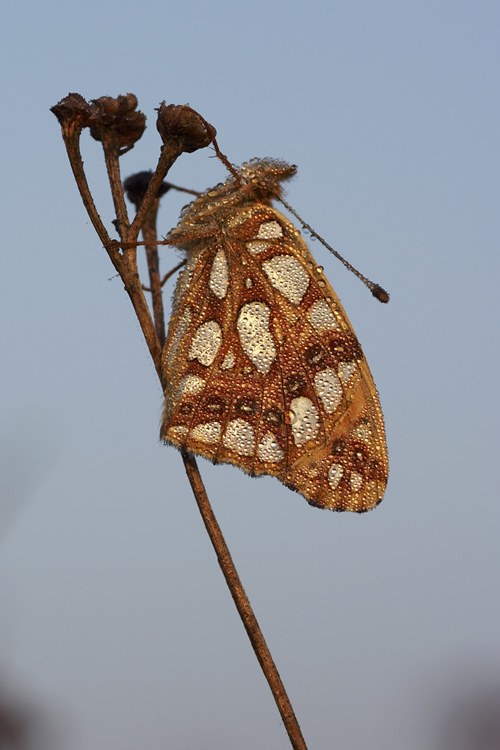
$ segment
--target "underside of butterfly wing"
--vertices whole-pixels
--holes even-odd
[[[269,203],[280,192],[280,181],[294,174],[294,168],[280,162],[264,160],[243,166],[241,184],[230,178],[225,184],[206,193],[191,204],[168,239],[187,252],[187,264],[178,282],[162,363],[167,384],[161,435],[164,441],[216,462],[231,463],[252,475],[272,475],[301,494],[313,505],[334,510],[362,512],[375,507],[383,497],[389,472],[383,418],[375,385],[357,338],[336,295],[296,228]]]

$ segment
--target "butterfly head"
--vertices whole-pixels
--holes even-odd
[[[250,188],[262,200],[268,200],[280,195],[282,190],[281,183],[289,179],[295,175],[298,168],[283,161],[269,158],[263,159],[254,159],[243,164],[239,170],[241,189]],[[236,184],[236,178],[231,178],[232,185]]]
[[[281,183],[295,175],[297,170],[296,165],[291,165],[283,161],[269,158],[263,159],[254,159],[242,165],[236,172],[236,176],[232,174],[225,181],[206,191],[184,208],[182,212],[180,225],[168,235],[173,239],[179,232],[179,228],[184,233],[191,224],[209,220],[215,213],[218,217],[248,204],[253,206],[256,202],[269,205],[273,198],[280,198],[282,191]]]

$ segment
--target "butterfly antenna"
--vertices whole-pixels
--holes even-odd
[[[380,302],[387,303],[390,298],[389,293],[378,284],[371,281],[361,273],[354,267],[319,235],[315,231],[315,230],[300,217],[297,213],[282,197],[276,196],[277,198],[285,207],[301,224],[304,229],[308,231],[311,235],[317,239],[355,275],[365,284],[372,293]]]
[[[221,151],[216,140],[216,129],[209,123],[198,113],[197,114],[211,139],[216,155],[219,159],[226,167],[236,180],[241,183],[241,176],[237,169]]]

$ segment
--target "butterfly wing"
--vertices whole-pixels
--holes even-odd
[[[312,505],[336,510],[367,511],[381,501],[387,482],[388,466],[383,419],[376,390],[366,360],[342,306],[297,230],[272,206],[257,203],[234,209],[198,231],[203,236],[187,243],[188,264],[178,283],[163,361],[167,389],[161,435],[167,442],[217,462],[232,463],[252,475],[272,474],[289,487],[301,493]]]

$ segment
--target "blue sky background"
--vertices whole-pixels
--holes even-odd
[[[269,477],[254,481],[234,468],[199,463],[215,511],[286,686],[310,749],[443,750],[442,733],[455,707],[500,690],[498,569],[499,271],[499,4],[493,1],[347,2],[143,2],[27,2],[4,7],[0,49],[3,103],[2,196],[3,257],[0,287],[3,386],[0,397],[0,700],[30,709],[52,736],[51,750],[218,749],[289,748],[287,736],[229,595],[188,486],[179,455],[157,442],[162,395],[130,304],[83,210],[51,107],[71,90],[89,98],[135,92],[150,124],[141,142],[122,159],[123,175],[155,166],[159,147],[154,108],[161,102],[189,103],[216,126],[221,148],[235,164],[255,156],[278,156],[299,165],[298,177],[288,186],[287,199],[310,224],[366,274],[392,292],[389,306],[380,305],[317,241],[312,248],[348,312],[371,366],[386,417],[391,469],[387,494],[380,508],[361,517],[319,511]],[[209,149],[181,157],[170,174],[171,181],[201,190],[226,178]],[[109,227],[113,217],[100,146],[84,135],[85,162],[100,214]],[[186,198],[169,195],[160,214],[160,232],[167,233]],[[175,262],[175,252],[165,248],[161,261],[165,271]]]

